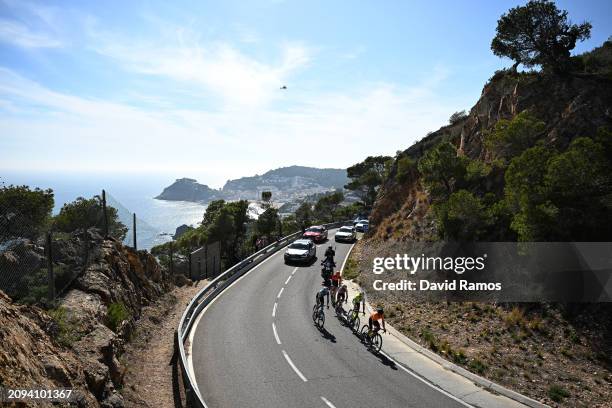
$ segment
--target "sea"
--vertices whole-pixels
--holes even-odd
[[[189,202],[156,200],[154,197],[160,194],[164,188],[172,184],[176,178],[157,174],[130,173],[126,174],[113,173],[109,174],[88,173],[31,172],[0,171],[0,186],[17,185],[26,185],[43,189],[53,189],[55,201],[54,214],[58,213],[63,205],[80,197],[90,198],[96,195],[101,195],[102,189],[106,191],[107,203],[117,208],[120,220],[130,228],[125,240],[126,244],[132,245],[132,213],[136,214],[137,245],[139,249],[150,249],[154,246],[171,240],[177,227],[184,224],[196,226],[202,221],[207,204]]]

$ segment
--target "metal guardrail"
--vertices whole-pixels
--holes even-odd
[[[246,258],[219,275],[195,295],[185,310],[182,316],[176,333],[179,353],[178,360],[181,370],[187,403],[187,407],[202,408],[208,408],[204,400],[195,386],[195,379],[192,378],[187,367],[187,358],[185,350],[185,343],[191,331],[194,322],[202,310],[219,294],[236,280],[257,265],[302,235],[301,231],[284,237]],[[323,225],[327,228],[335,228],[351,222],[349,221],[344,221],[326,224]]]

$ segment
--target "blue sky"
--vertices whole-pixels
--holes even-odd
[[[298,164],[322,167],[345,167],[374,154],[395,154],[444,124],[452,112],[469,108],[477,101],[485,81],[498,69],[511,63],[493,56],[489,48],[499,15],[522,1],[439,2],[393,1],[256,1],[188,2],[134,1],[72,2],[0,0],[0,170],[19,171],[72,172],[79,175],[105,171],[190,176],[217,187],[227,179],[258,173],[284,165]],[[612,1],[559,1],[558,6],[568,10],[573,22],[592,21],[592,38],[578,46],[576,51],[591,49],[612,35]]]

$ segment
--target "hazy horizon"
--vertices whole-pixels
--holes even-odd
[[[213,3],[113,2],[68,5],[58,1],[39,2],[0,0],[0,171],[53,173],[162,175],[169,178],[190,177],[217,189],[227,180],[256,174],[287,165],[345,168],[372,155],[392,155],[446,124],[452,112],[470,108],[478,100],[482,87],[495,70],[511,65],[510,61],[495,57],[489,48],[499,16],[522,1],[479,2],[468,4],[449,2],[415,4],[404,2],[375,3],[274,1]],[[575,23],[588,19],[593,23],[592,39],[577,45],[575,54],[598,46],[609,37],[612,24],[612,3],[604,1],[575,2],[557,1]]]

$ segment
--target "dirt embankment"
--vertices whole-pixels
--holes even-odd
[[[384,305],[387,319],[393,326],[415,341],[473,372],[523,394],[552,406],[602,408],[611,406],[612,396],[612,332],[612,304],[572,305],[550,304],[519,304],[511,305],[465,302],[427,302],[408,295],[372,290],[372,281],[381,277],[372,273],[372,257],[401,251],[402,243],[393,240],[357,243],[347,264],[349,274],[365,288],[370,302]]]
[[[174,332],[178,326],[181,316],[190,300],[207,282],[203,281],[195,285],[189,285],[175,288],[172,292],[168,293],[153,304],[144,308],[141,318],[137,323],[131,340],[120,360],[126,371],[124,379],[124,386],[121,392],[126,402],[126,406],[141,407],[183,407],[185,403],[181,381],[174,348]]]

